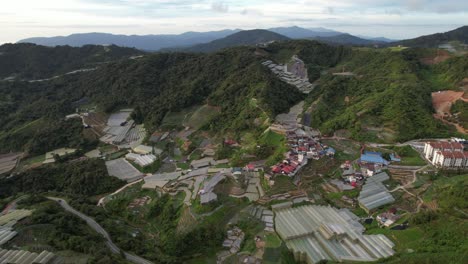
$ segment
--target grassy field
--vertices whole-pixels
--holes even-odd
[[[397,164],[399,165],[408,166],[423,166],[427,164],[425,160],[423,160],[418,152],[411,147],[409,146],[404,146],[400,147],[398,146],[394,146],[392,147],[385,147],[388,149],[396,153],[397,154],[401,157],[401,162]]]
[[[167,113],[163,120],[161,124],[161,128],[166,129],[170,129],[179,127],[183,126],[183,122],[188,119],[199,106],[193,106],[193,107],[182,109],[181,111],[177,112],[173,112]]]
[[[177,162],[177,167],[183,170],[186,170],[190,168],[189,164],[180,162],[178,164]]]
[[[268,233],[267,235],[266,233],[265,239],[266,243],[266,247],[275,248],[280,247],[282,242],[282,241],[278,236],[276,233]]]
[[[285,138],[283,135],[276,133],[270,130],[269,130],[263,134],[260,141],[265,144],[269,146],[281,146],[283,143],[284,145]]]
[[[465,253],[468,246],[468,241],[466,237],[466,233],[467,223],[462,220],[450,217],[443,218],[418,226],[414,226],[404,230],[395,230],[376,228],[368,230],[366,233],[371,234],[383,234],[392,240],[395,244],[396,255],[386,260],[385,263],[462,263],[467,263],[468,259],[468,254]]]
[[[29,166],[37,163],[41,163],[45,161],[45,154],[41,154],[43,155],[40,155],[28,158],[20,161],[18,168],[20,169],[26,167],[24,166]]]
[[[326,139],[328,140],[322,140],[322,143],[332,147],[336,149],[337,151],[335,158],[341,160],[353,160],[358,158],[360,153],[360,146],[352,141],[350,140],[330,140]]]
[[[210,121],[217,116],[220,112],[218,108],[206,105],[203,105],[194,111],[192,115],[189,117],[185,123],[184,121],[184,125],[191,127],[195,129],[199,129]]]
[[[267,195],[272,195],[277,194],[284,193],[288,191],[297,189],[297,187],[292,183],[292,179],[287,176],[279,175],[274,178],[275,184],[267,191]]]

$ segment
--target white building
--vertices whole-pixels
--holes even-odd
[[[433,165],[443,167],[465,167],[468,163],[468,152],[464,152],[464,148],[463,144],[456,142],[452,142],[439,141],[435,142],[426,142],[424,148],[424,154],[425,158],[429,160]]]

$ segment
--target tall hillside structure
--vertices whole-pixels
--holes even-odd
[[[308,76],[307,69],[304,62],[296,55],[294,55],[291,59],[291,60],[286,66],[286,71],[293,74],[301,79],[308,80]]]

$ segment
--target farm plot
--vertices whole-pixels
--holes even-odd
[[[18,160],[22,155],[22,153],[8,153],[10,154],[6,154],[0,155],[0,174],[3,174],[9,172],[14,169],[16,165]]]

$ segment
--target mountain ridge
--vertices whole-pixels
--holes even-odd
[[[256,29],[252,30],[241,31],[228,36],[224,38],[215,40],[211,42],[203,44],[199,44],[182,50],[182,51],[195,52],[211,52],[220,50],[226,48],[238,46],[250,45],[254,45],[272,41],[283,41],[291,39],[280,34],[266,30],[260,29]]]
[[[458,41],[468,43],[468,26],[464,26],[442,33],[438,33],[427,35],[421,36],[416,38],[403,40],[392,43],[392,45],[399,45],[411,47],[429,47],[433,48],[438,47],[438,45],[444,44],[450,41]]]
[[[44,37],[37,37],[22,39],[16,43],[34,43],[39,45],[50,46],[67,45],[75,47],[79,47],[85,45],[106,45],[113,44],[124,47],[131,47],[147,51],[157,51],[167,49],[174,50],[178,50],[200,44],[206,43],[232,35],[241,31],[249,31],[238,29],[225,29],[225,30],[202,32],[198,32],[190,31],[179,34],[169,34],[129,35],[93,32],[87,33],[77,33],[66,36]],[[293,39],[306,39],[316,37],[331,37],[345,33],[321,27],[315,28],[305,28],[297,26],[290,27],[279,27],[264,29],[287,37]]]

